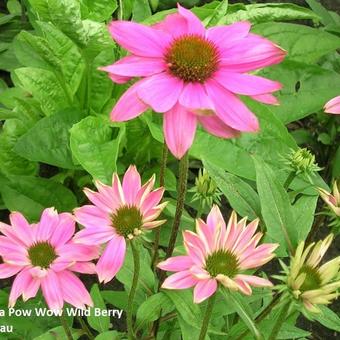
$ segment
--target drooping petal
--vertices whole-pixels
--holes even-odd
[[[132,79],[134,78],[132,77],[119,76],[114,74],[109,73],[109,75],[108,73],[110,79],[115,83],[120,84],[124,84],[128,82]]]
[[[136,199],[137,194],[141,187],[141,179],[139,174],[135,166],[130,166],[126,172],[123,178],[122,186],[126,203],[130,205],[134,204]]]
[[[157,265],[157,267],[163,270],[169,271],[173,271],[177,272],[179,271],[188,270],[193,264],[193,263],[192,259],[188,256],[176,256],[166,259],[165,261],[161,262]]]
[[[143,77],[148,76],[159,73],[165,70],[166,67],[164,61],[160,58],[149,58],[134,56],[126,56],[115,63],[111,65],[105,66],[100,68],[100,70],[105,71],[111,74],[126,77]]]
[[[238,41],[243,38],[247,36],[250,30],[251,26],[250,22],[246,21],[238,22],[229,25],[217,26],[207,29],[206,37],[210,40],[214,42],[216,46],[220,49],[226,49],[232,46]]]
[[[58,273],[58,277],[61,283],[62,281],[61,287],[62,295],[64,300],[72,305],[77,308],[83,309],[86,308],[86,305],[93,306],[93,303],[90,295],[84,285],[77,276],[67,270],[62,272]]]
[[[196,15],[194,15],[191,11],[186,9],[183,7],[178,3],[177,5],[178,9],[178,13],[187,20],[187,30],[186,34],[192,34],[205,35],[205,29],[202,23]]]
[[[187,109],[191,111],[197,110],[198,112],[200,111],[209,110],[214,111],[214,107],[212,102],[208,96],[203,85],[197,82],[193,83],[189,83],[185,84],[182,92],[179,98],[179,103]]]
[[[41,286],[43,295],[49,308],[49,309],[56,310],[61,310],[63,306],[63,298],[61,285],[64,284],[60,282],[57,275],[54,271],[50,270],[49,270],[47,275],[41,279]]]
[[[23,292],[25,289],[30,283],[32,279],[32,277],[29,271],[27,268],[18,273],[13,282],[11,290],[9,297],[9,307],[14,307],[15,304],[18,298]]]
[[[340,96],[338,96],[330,100],[325,104],[324,108],[325,112],[335,114],[340,114]]]
[[[35,230],[35,242],[51,240],[50,239],[53,233],[56,229],[59,222],[59,217],[57,211],[53,208],[46,208],[42,213],[41,218]]]
[[[213,77],[223,86],[230,91],[237,94],[244,95],[258,95],[270,93],[280,90],[282,88],[282,84],[278,82],[258,76],[246,74],[231,72],[227,69],[220,69]]]
[[[143,80],[137,91],[139,98],[145,103],[152,107],[154,111],[163,113],[173,108],[176,103],[177,102],[183,87],[183,81],[167,73],[161,73],[149,77]]]
[[[71,239],[75,231],[75,220],[72,214],[66,213],[63,213],[59,214],[59,220],[57,225],[51,237],[50,242],[52,245],[57,246],[64,244]]]
[[[103,227],[98,227],[96,228],[92,227],[83,229],[74,235],[74,242],[79,243],[81,243],[89,245],[98,245],[103,244],[107,242],[113,238],[116,234],[113,227],[101,226]]]
[[[32,228],[29,224],[26,219],[21,213],[17,212],[12,212],[9,217],[10,219],[11,224],[14,228],[16,232],[18,238],[26,245],[30,245],[34,242]]]
[[[239,274],[237,276],[236,274],[235,280],[238,279],[248,283],[249,284],[255,287],[272,287],[273,285],[269,280],[255,276],[251,275],[247,275]]]
[[[203,116],[197,116],[198,120],[206,131],[215,136],[223,138],[235,138],[239,136],[240,132],[234,129],[227,125],[219,118],[215,115],[206,115],[208,116],[201,115]]]
[[[23,294],[22,292],[23,301],[26,301],[31,298],[36,296],[40,287],[40,279],[32,276],[30,281],[24,289]]]
[[[147,214],[150,210],[151,209],[155,208],[158,205],[162,198],[164,193],[164,189],[162,188],[158,188],[147,195],[144,200],[140,207],[143,214]]]
[[[252,290],[250,286],[246,281],[241,279],[236,276],[233,280],[237,285],[239,290],[244,294],[246,295],[250,295],[252,294]]]
[[[95,274],[96,272],[95,264],[91,262],[78,262],[67,268],[71,271],[73,271],[84,274]]]
[[[137,56],[150,57],[162,57],[166,48],[169,44],[171,40],[171,35],[151,27],[128,21],[112,21],[109,26],[109,30],[114,40],[121,46]]]
[[[206,87],[208,94],[214,103],[216,111],[217,116],[226,124],[230,126],[236,130],[243,131],[256,131],[259,129],[259,125],[258,121],[256,117],[237,96],[230,92],[214,80],[210,78],[210,80],[206,82]]]
[[[108,228],[111,226],[111,222],[109,218],[109,215],[101,210],[97,207],[92,205],[85,205],[81,207],[74,210],[74,214],[77,221],[79,223],[87,228],[95,228],[93,229],[99,228],[97,229],[104,227],[104,228]]]
[[[96,270],[100,282],[106,283],[112,280],[117,273],[120,269],[125,259],[126,243],[125,239],[121,236],[117,235],[108,243],[96,266]]]
[[[15,275],[16,274],[23,268],[22,266],[18,266],[4,263],[1,263],[0,266],[0,279],[3,279],[8,278]]]
[[[198,282],[194,289],[194,303],[200,303],[203,301],[207,299],[216,292],[217,288],[217,283],[216,279],[210,279],[206,280],[203,280]]]
[[[144,112],[148,109],[148,105],[141,100],[140,99],[137,94],[137,91],[143,81],[142,79],[133,85],[121,96],[116,104],[112,110],[110,116],[112,121],[117,122],[127,121],[132,119],[138,116]]]
[[[240,40],[230,48],[223,50],[221,53],[220,65],[226,67],[234,72],[246,72],[262,68],[268,66],[280,63],[284,59],[286,52],[278,46],[263,37],[253,34],[248,34],[248,36]]]
[[[274,96],[271,94],[260,94],[262,95],[249,96],[256,101],[260,102],[261,103],[272,105],[280,105],[280,103],[278,99]]]
[[[175,38],[188,33],[188,23],[185,17],[177,13],[169,15],[168,15],[160,22],[159,22],[152,26],[153,28],[158,29],[164,31],[168,33],[173,37]]]
[[[97,246],[92,245],[88,245],[71,242],[56,248],[56,251],[60,258],[66,261],[90,261],[98,257],[99,250]]]
[[[164,116],[163,127],[166,144],[174,156],[179,159],[183,157],[192,144],[193,142],[196,130],[197,120],[195,115],[189,112],[183,107],[181,105],[177,104],[173,109],[165,113]]]
[[[166,278],[163,284],[162,283],[162,288],[171,289],[184,289],[192,287],[197,284],[199,280],[193,277],[194,276],[190,273],[191,272],[187,270],[185,271],[181,271],[174,274]]]

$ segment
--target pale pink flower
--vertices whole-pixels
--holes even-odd
[[[96,181],[97,192],[85,188],[84,192],[93,205],[86,205],[74,210],[77,222],[86,227],[75,235],[76,242],[90,245],[94,244],[99,245],[105,244],[105,248],[96,266],[96,270],[100,282],[106,283],[113,279],[123,264],[125,258],[126,246],[127,241],[141,234],[143,230],[148,230],[159,226],[165,222],[165,220],[156,220],[165,206],[167,202],[159,204],[162,198],[164,191],[162,187],[154,190],[155,176],[142,186],[140,176],[135,166],[130,166],[123,178],[122,185],[117,174],[113,174],[112,186],[108,186]]]
[[[220,284],[232,290],[239,291],[249,296],[252,292],[251,286],[258,287],[269,287],[273,284],[266,279],[251,275],[242,274],[244,271],[262,266],[274,257],[273,251],[277,248],[279,244],[264,244],[257,246],[263,233],[255,233],[260,220],[256,219],[247,225],[245,218],[238,222],[236,213],[232,212],[227,228],[219,209],[215,204],[209,214],[206,223],[200,219],[196,220],[196,233],[189,231],[183,233],[186,255],[172,257],[158,264],[159,269],[176,272],[165,280],[162,287],[169,289],[183,289],[194,287],[194,302],[199,303],[213,295]]]
[[[6,278],[16,275],[11,290],[9,298],[9,306],[13,307],[21,294],[25,301],[35,296],[40,288],[49,308],[55,310],[62,310],[64,301],[78,308],[84,308],[93,305],[90,295],[81,281],[73,272],[86,273],[91,274],[95,273],[95,266],[90,261],[98,257],[98,249],[94,246],[88,246],[74,243],[72,238],[75,231],[75,222],[73,216],[67,212],[59,214],[52,207],[44,210],[38,223],[30,225],[22,214],[16,211],[10,214],[10,225],[0,222],[0,231],[5,236],[0,236],[0,252],[3,262],[0,266],[0,279]]]
[[[324,109],[325,112],[333,114],[340,114],[340,96],[338,96],[330,100],[325,104]]]
[[[211,134],[224,138],[236,137],[240,131],[257,131],[259,127],[257,118],[238,97],[238,95],[250,96],[257,101],[269,104],[279,104],[272,93],[281,89],[281,84],[275,81],[246,73],[282,62],[286,52],[265,38],[249,32],[251,27],[250,22],[238,22],[231,25],[214,27],[206,29],[198,18],[190,11],[178,5],[178,13],[166,17],[164,21],[151,27],[127,21],[115,21],[110,24],[109,29],[112,36],[117,43],[131,53],[114,64],[101,68],[109,73],[112,80],[117,83],[124,83],[135,77],[142,78],[129,88],[118,101],[111,113],[111,120],[116,121],[126,121],[138,116],[150,107],[157,112],[164,113],[164,133],[166,142],[170,150],[177,158],[181,158],[190,147],[193,141],[198,122]]]

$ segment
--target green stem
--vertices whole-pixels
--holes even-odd
[[[283,306],[282,306],[276,321],[269,337],[268,340],[273,340],[277,339],[277,336],[281,328],[287,317],[290,305],[290,301],[287,303],[283,304]]]
[[[201,328],[200,334],[199,336],[199,340],[204,340],[206,336],[209,324],[209,323],[213,309],[216,294],[213,294],[208,300],[208,302],[205,313]]]
[[[95,339],[94,335],[91,332],[89,328],[80,315],[79,317],[78,315],[77,319],[81,327],[89,339],[91,340]]]
[[[121,0],[119,0],[119,4],[118,15],[118,20],[123,20],[123,1]]]
[[[173,224],[170,238],[166,254],[166,258],[171,257],[173,252],[175,245],[179,228],[184,206],[186,192],[187,188],[188,166],[188,154],[186,153],[182,158],[179,163],[179,168],[178,193],[177,202],[176,206],[176,210]]]
[[[133,239],[130,243],[132,252],[133,254],[134,266],[134,270],[132,284],[129,295],[128,299],[127,312],[127,319],[128,339],[132,340],[136,339],[133,328],[133,303],[137,287],[140,269],[140,262],[139,251],[135,246]]]
[[[166,144],[164,140],[163,146],[163,150],[162,159],[160,167],[160,173],[159,177],[160,187],[164,187],[165,185],[165,173],[167,162],[168,153],[168,149]],[[158,227],[155,231],[155,237],[153,249],[153,253],[152,264],[153,268],[155,268],[158,260],[158,250],[160,239],[160,233],[161,227]]]
[[[284,184],[285,191],[286,189],[287,191],[290,185],[294,179],[296,175],[295,172],[296,171],[291,171],[286,180]]]
[[[64,329],[66,336],[68,340],[73,340],[72,334],[70,329],[68,325],[64,315],[64,310],[62,314],[62,315],[59,316],[59,317],[61,324]]]

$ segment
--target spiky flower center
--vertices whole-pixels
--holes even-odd
[[[170,73],[186,82],[198,82],[202,83],[208,79],[217,70],[219,54],[217,49],[214,43],[198,35],[184,35],[174,40],[168,49],[165,56],[165,60],[168,66]]]
[[[235,255],[230,252],[226,250],[218,250],[209,255],[206,260],[206,264],[205,268],[209,273],[212,277],[216,277],[219,273],[227,276],[231,278],[235,276],[238,272],[238,261]]]
[[[37,242],[28,249],[28,256],[33,266],[35,266],[40,267],[45,269],[49,267],[52,263],[58,256],[57,255],[54,247],[48,242]]]
[[[305,273],[306,277],[303,283],[300,288],[300,292],[301,290],[302,292],[316,289],[320,288],[321,284],[321,279],[319,274],[317,270],[316,269],[306,265],[301,268],[300,274],[301,273]]]
[[[136,230],[140,230],[142,223],[142,218],[143,218],[142,214],[138,208],[134,206],[130,206],[126,205],[119,208],[111,217],[112,225],[116,230],[117,233],[122,236],[127,237],[130,235],[134,235]]]

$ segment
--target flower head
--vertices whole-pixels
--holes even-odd
[[[246,219],[237,221],[236,213],[232,212],[227,228],[219,209],[215,204],[209,214],[206,223],[198,218],[196,225],[196,233],[186,230],[183,235],[187,255],[172,257],[158,264],[159,269],[176,272],[165,280],[162,287],[169,289],[183,289],[195,286],[194,291],[194,302],[198,304],[214,294],[220,284],[232,290],[238,290],[247,295],[253,293],[250,286],[261,287],[273,286],[270,281],[256,276],[243,274],[245,270],[259,267],[266,263],[274,257],[273,251],[277,248],[279,244],[264,244],[257,246],[263,234],[256,232],[259,220],[257,219],[246,225]]]
[[[330,100],[325,104],[324,109],[325,112],[333,114],[340,114],[340,96],[338,96]]]
[[[111,112],[111,120],[116,121],[125,121],[136,117],[151,107],[154,111],[164,113],[164,133],[166,142],[170,150],[177,158],[181,158],[192,144],[198,122],[210,133],[223,138],[231,138],[237,136],[240,131],[258,131],[259,125],[256,117],[243,103],[237,95],[246,95],[260,102],[271,104],[278,104],[272,93],[282,88],[280,83],[247,73],[282,61],[285,55],[283,50],[265,38],[249,32],[251,27],[250,22],[238,22],[231,25],[214,27],[205,29],[201,21],[190,11],[178,5],[178,13],[167,16],[165,20],[151,27],[127,21],[115,21],[110,24],[109,30],[114,40],[131,53],[114,64],[101,68],[109,73],[112,80],[117,83],[124,83],[135,77],[143,77],[125,92]]]
[[[84,285],[73,272],[86,273],[91,274],[95,273],[95,266],[90,261],[98,257],[98,247],[77,244],[72,240],[75,230],[75,222],[73,216],[68,213],[58,214],[52,207],[43,211],[40,221],[36,224],[29,224],[22,214],[14,211],[10,216],[11,226],[0,222],[0,231],[3,235],[0,239],[0,252],[3,262],[0,266],[0,279],[16,275],[11,290],[9,298],[9,306],[13,307],[21,294],[24,301],[35,296],[40,288],[49,308],[55,310],[61,310],[65,301],[78,308],[83,308],[87,305],[92,306],[92,300]]]
[[[210,206],[214,203],[219,203],[221,194],[214,180],[209,176],[208,172],[204,168],[203,170],[199,169],[198,177],[195,180],[195,185],[190,191],[194,192],[194,195],[192,201],[196,201],[199,200],[201,207]]]
[[[164,188],[159,188],[153,191],[155,180],[154,176],[146,183],[142,187],[140,176],[135,166],[130,166],[124,176],[122,184],[117,174],[113,174],[112,186],[108,186],[96,181],[97,193],[89,189],[84,190],[85,194],[92,203],[92,205],[86,205],[79,208],[75,209],[74,213],[77,221],[86,228],[75,234],[75,241],[78,243],[99,245],[104,244],[105,248],[96,266],[96,271],[99,277],[100,282],[109,283],[120,269],[124,261],[126,248],[126,242],[141,234],[145,230],[151,229],[159,226],[165,222],[165,220],[156,220],[167,203],[159,203],[163,196]]]
[[[315,244],[313,243],[306,247],[303,241],[298,246],[295,255],[291,258],[290,267],[283,266],[286,275],[283,280],[286,284],[283,289],[288,289],[294,298],[302,303],[305,308],[309,311],[315,313],[319,312],[317,305],[323,304],[326,305],[338,296],[337,290],[340,286],[339,267],[340,269],[340,256],[321,265],[320,264],[327,250],[331,244],[333,239],[333,234],[330,234],[329,236]]]
[[[337,183],[335,180],[333,187],[333,194],[325,190],[326,189],[318,188],[321,197],[328,206],[334,213],[337,217],[340,217],[340,197],[339,188]]]
[[[296,175],[301,174],[305,174],[309,178],[313,173],[322,170],[318,165],[315,160],[315,155],[310,152],[307,148],[300,148],[296,150],[291,149],[291,150],[287,157],[284,161],[287,166],[290,170],[295,172]]]

